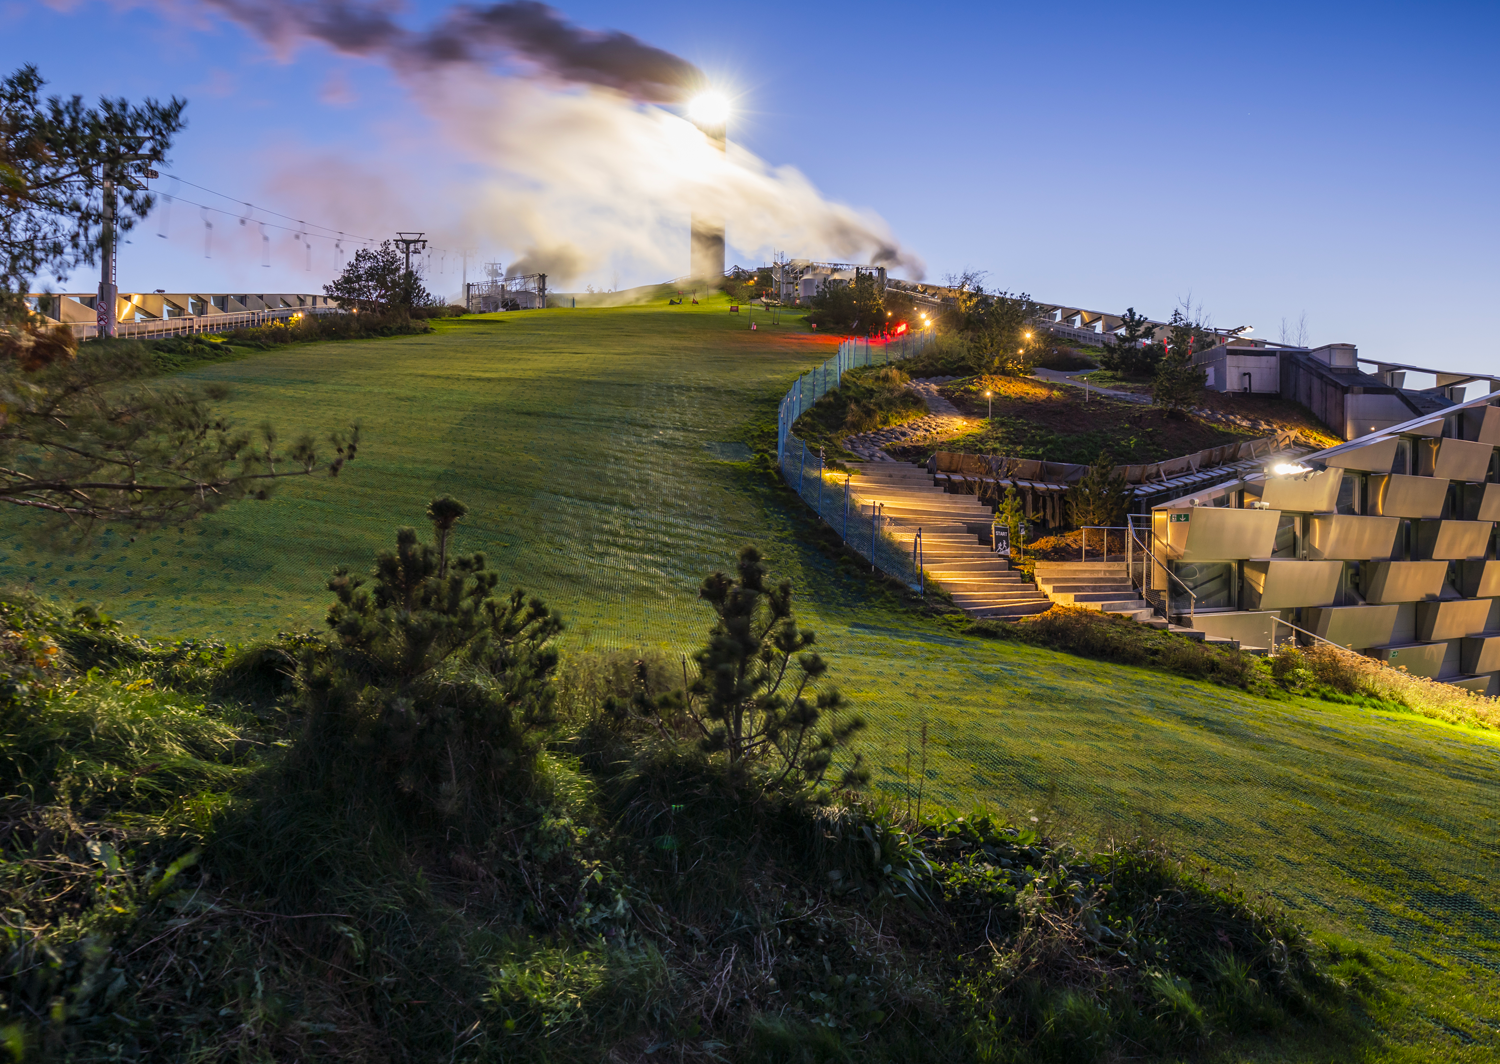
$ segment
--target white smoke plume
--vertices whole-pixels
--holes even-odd
[[[799,256],[885,264],[921,277],[921,262],[899,246],[880,217],[826,199],[799,170],[769,164],[731,142],[727,154],[714,147],[694,125],[656,104],[683,102],[707,81],[693,64],[623,33],[590,31],[572,25],[553,9],[531,0],[450,9],[435,27],[417,32],[393,22],[386,9],[351,0],[200,0],[248,28],[283,55],[305,42],[321,42],[341,53],[382,62],[403,79],[450,145],[487,175],[459,194],[443,189],[452,214],[420,223],[455,243],[483,243],[520,252],[518,272],[547,271],[556,287],[603,266],[660,277],[686,273],[689,213],[725,218],[731,245],[765,259],[774,247]],[[336,195],[346,199],[352,184],[344,177]],[[306,177],[292,182],[311,193]]]

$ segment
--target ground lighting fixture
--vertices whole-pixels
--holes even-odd
[[[992,421],[993,412],[992,391],[985,391],[984,394],[989,404],[988,419]]]

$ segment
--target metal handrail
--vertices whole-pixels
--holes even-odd
[[[1283,625],[1316,641],[1321,642],[1341,650],[1352,652],[1351,648],[1342,646],[1314,633],[1295,625],[1276,616],[1272,616],[1273,623]]]
[[[1130,531],[1126,526],[1080,526],[1080,531],[1085,533],[1082,537],[1081,550],[1082,548],[1081,561],[1086,561],[1087,555],[1087,539],[1086,532],[1092,530],[1102,530],[1106,532],[1104,539],[1104,561],[1108,562],[1108,541],[1107,532],[1113,530]]]
[[[1189,615],[1190,621],[1195,618],[1196,594],[1168,567],[1156,559],[1153,551],[1143,542],[1139,538],[1134,529],[1131,516],[1127,515],[1130,539],[1140,548],[1153,565],[1159,566],[1171,579],[1175,580],[1190,597],[1190,606]],[[1163,607],[1163,613],[1170,619],[1170,608]],[[1128,565],[1128,570],[1133,581],[1133,569]],[[1143,570],[1142,588],[1145,583]]]

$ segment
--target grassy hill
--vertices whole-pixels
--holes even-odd
[[[1390,981],[1361,1059],[1493,1059],[1500,1040],[1495,973],[1500,970],[1500,834],[1494,815],[1500,744],[1493,734],[1300,698],[1278,701],[1023,646],[965,638],[940,620],[905,611],[850,563],[814,548],[802,505],[748,463],[728,461],[764,435],[791,378],[831,354],[832,340],[807,334],[796,321],[757,329],[719,304],[558,310],[440,322],[434,335],[303,347],[188,372],[190,378],[233,385],[232,407],[253,424],[269,415],[285,432],[362,421],[366,444],[341,480],[288,483],[270,504],[244,503],[186,528],[136,536],[113,530],[73,555],[39,547],[24,517],[0,514],[0,579],[52,598],[97,602],[153,637],[208,636],[242,641],[319,625],[329,599],[322,580],[337,563],[362,567],[398,524],[412,523],[433,494],[451,493],[471,505],[460,547],[484,552],[513,581],[541,594],[570,623],[563,649],[694,646],[707,622],[694,593],[705,571],[730,565],[741,543],[759,543],[777,573],[791,578],[840,689],[877,725],[863,744],[879,792],[901,801],[910,787],[906,756],[928,724],[926,800],[962,809],[981,804],[1093,839],[1145,830],[1271,894],[1310,927],[1359,940],[1384,960]],[[1335,1048],[1300,1047],[1301,1059],[1348,1059]]]

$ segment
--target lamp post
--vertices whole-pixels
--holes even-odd
[[[989,404],[987,419],[992,421],[993,409],[992,392],[987,390],[984,394]]]

